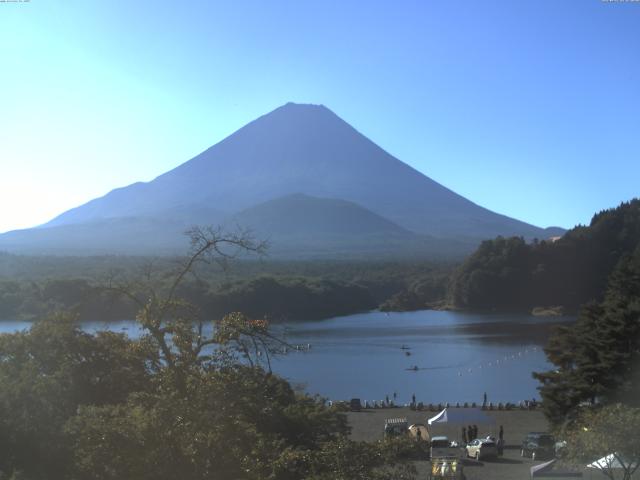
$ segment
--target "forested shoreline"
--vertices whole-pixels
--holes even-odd
[[[195,266],[186,259],[80,258],[40,258],[0,255],[0,317],[38,318],[30,330],[0,336],[1,443],[5,453],[0,462],[0,470],[16,478],[210,478],[214,472],[223,478],[414,478],[407,460],[420,453],[418,443],[402,439],[368,444],[350,441],[345,418],[336,407],[328,408],[321,399],[301,394],[271,371],[268,358],[286,343],[269,332],[271,322],[320,318],[374,308],[422,308],[426,306],[505,311],[555,305],[580,311],[575,324],[558,328],[544,349],[554,369],[533,374],[541,383],[542,408],[553,429],[567,439],[568,457],[581,462],[603,449],[638,455],[626,443],[640,425],[637,363],[640,352],[640,200],[635,200],[595,215],[589,227],[576,227],[559,240],[528,243],[519,238],[487,240],[461,266],[442,264],[301,262],[297,263],[238,263],[231,272],[214,263]],[[144,332],[138,340],[111,332],[86,333],[77,327],[77,319],[105,320],[135,317]],[[224,239],[195,238],[202,253]],[[202,336],[202,320],[216,321],[212,338]],[[212,342],[219,345],[215,356],[203,353]],[[612,427],[625,434],[611,439]],[[264,459],[257,467],[252,458]],[[51,314],[63,310],[73,314]]]
[[[219,259],[220,245],[234,242],[247,251],[255,249],[251,240],[205,234],[195,239],[193,252],[173,274],[159,282],[151,275],[130,283],[114,280],[106,286],[108,292],[119,292],[138,307],[136,318],[143,334],[138,338],[129,338],[126,334],[103,331],[88,333],[79,328],[73,314],[49,314],[24,331],[0,335],[0,478],[13,480],[166,479],[207,479],[214,478],[255,480],[280,479],[411,479],[415,470],[406,460],[421,452],[420,446],[407,438],[369,443],[350,441],[347,419],[338,406],[327,406],[325,400],[302,393],[271,371],[270,357],[290,345],[270,332],[268,321],[253,319],[237,311],[217,320],[212,335],[203,334],[204,321],[197,307],[182,295],[181,285],[195,269],[196,262],[210,255]],[[206,346],[216,344],[215,353],[208,352]]]
[[[320,262],[238,261],[229,269],[206,265],[180,285],[180,294],[198,308],[206,318],[219,319],[229,312],[242,311],[254,318],[267,318],[272,322],[314,320],[372,310],[413,285],[421,285],[429,297],[444,295],[446,282],[453,266],[449,264],[390,262]],[[152,276],[157,284],[166,288],[178,261],[174,258],[112,257],[34,257],[0,254],[0,320],[30,320],[42,317],[53,311],[71,311],[81,320],[111,321],[134,318],[138,309],[130,300],[110,287],[114,282],[134,287],[140,279]]]
[[[483,312],[532,312],[576,314],[585,303],[602,301],[609,276],[624,256],[632,253],[640,241],[640,201],[636,199],[595,215],[589,226],[577,226],[558,239],[527,242],[520,237],[488,239],[460,265],[450,263],[391,261],[348,262],[344,261],[237,261],[231,270],[220,269],[218,265],[207,266],[182,284],[180,293],[210,318],[219,319],[229,312],[241,310],[251,316],[276,322],[314,320],[372,310],[400,311],[436,308]],[[27,257],[0,253],[0,320],[35,319],[53,311],[72,311],[82,320],[110,321],[134,318],[137,308],[126,298],[107,288],[114,279],[132,285],[141,277],[153,276],[160,285],[170,277],[179,258],[118,257]]]
[[[446,303],[460,309],[475,311],[530,311],[537,307],[559,307],[568,313],[577,313],[584,303],[602,301],[609,277],[622,259],[633,253],[640,241],[640,200],[635,199],[616,208],[596,213],[589,226],[577,226],[559,239],[527,242],[517,237],[487,240],[455,270],[448,285]]]

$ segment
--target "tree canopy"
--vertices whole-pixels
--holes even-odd
[[[613,404],[600,408],[587,410],[582,413],[568,433],[568,448],[570,459],[579,464],[590,464],[602,459],[598,466],[602,473],[612,480],[620,478],[615,471],[622,471],[622,480],[631,480],[634,474],[640,467],[640,419],[640,409],[626,406],[622,404]]]
[[[635,199],[614,209],[603,211],[594,216],[589,226],[578,226],[554,241],[548,239],[529,243],[520,238],[499,238],[485,241],[453,274],[447,296],[448,303],[459,308],[475,310],[510,310],[529,311],[535,307],[562,306],[566,311],[577,312],[583,304],[592,301],[598,302],[602,300],[609,276],[623,256],[631,254],[640,242],[640,199]]]
[[[79,329],[73,317],[60,315],[36,322],[29,331],[0,335],[0,469],[7,478],[36,480],[175,479],[267,480],[392,479],[412,478],[412,469],[400,461],[414,443],[365,444],[349,440],[345,415],[335,407],[327,407],[321,399],[297,392],[285,380],[270,372],[269,359],[281,346],[283,341],[270,333],[268,321],[233,312],[214,322],[213,335],[205,337],[201,311],[180,295],[180,285],[212,252],[214,261],[228,254],[228,246],[245,250],[259,250],[249,237],[224,236],[220,231],[200,231],[194,239],[192,252],[179,267],[168,287],[158,290],[149,277],[135,284],[111,283],[106,289],[126,296],[139,307],[137,319],[145,333],[135,341],[122,334],[102,332],[90,334]]]
[[[546,350],[548,358],[556,367],[552,371],[534,374],[542,383],[540,390],[546,415],[556,424],[571,422],[578,411],[578,406],[585,402],[592,404],[603,404],[619,402],[640,406],[640,389],[638,380],[640,361],[640,245],[633,254],[623,256],[611,276],[604,300],[598,304],[591,304],[583,308],[575,324],[560,328],[550,340]]]

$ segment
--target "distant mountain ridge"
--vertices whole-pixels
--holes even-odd
[[[352,202],[336,199],[322,199],[298,193],[277,198],[246,209],[233,216],[230,221],[234,221],[240,225],[249,225],[257,233],[287,235],[305,235],[309,234],[318,235],[328,234],[359,235],[371,233],[376,233],[394,235],[416,235],[380,216]]]
[[[167,230],[167,225],[181,225],[188,220],[192,223],[217,224],[233,218],[249,220],[248,228],[264,222],[259,213],[247,213],[260,204],[299,194],[297,211],[318,208],[318,201],[302,201],[311,197],[345,203],[334,203],[330,209],[337,218],[347,218],[359,208],[357,216],[365,230],[352,229],[350,235],[363,235],[374,223],[384,231],[394,225],[398,235],[410,238],[420,235],[433,239],[448,239],[470,244],[499,235],[547,238],[563,230],[546,230],[490,211],[475,204],[434,181],[387,153],[324,106],[289,103],[251,122],[220,142],[185,163],[147,183],[140,182],[114,190],[106,195],[63,213],[39,228],[0,235],[0,248],[15,248],[17,244],[30,244],[34,249],[56,247],[44,230],[74,233],[81,226],[117,224],[123,228],[121,235],[126,236],[125,219],[136,219],[149,226],[148,234],[156,237],[149,244],[161,244],[161,237],[175,236],[174,228]],[[276,210],[291,211],[296,201],[290,200],[262,208],[263,213],[269,211],[275,226]],[[331,232],[344,235],[353,225],[348,221],[342,221],[343,232]],[[318,229],[308,223],[307,236],[318,236]],[[150,242],[133,229],[139,246]],[[335,228],[339,223],[325,221],[325,228]],[[72,237],[66,244],[73,249]],[[285,231],[272,233],[282,237]],[[95,243],[102,241],[96,234]],[[59,232],[58,241],[65,235]],[[111,245],[119,239],[111,238]],[[330,204],[321,202],[326,209]]]

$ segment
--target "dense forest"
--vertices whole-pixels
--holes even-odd
[[[415,443],[399,441],[366,444],[349,441],[345,418],[337,408],[327,408],[321,399],[306,396],[269,371],[268,359],[285,341],[270,334],[270,322],[319,318],[369,309],[413,309],[451,305],[465,309],[526,310],[536,306],[562,306],[567,311],[580,311],[575,325],[559,327],[545,350],[555,369],[533,374],[541,383],[542,408],[556,430],[568,438],[571,452],[587,452],[584,425],[604,424],[603,431],[610,432],[611,422],[629,418],[639,425],[640,305],[640,200],[635,200],[595,215],[589,227],[576,227],[559,240],[528,243],[519,238],[487,240],[458,268],[445,264],[239,261],[229,270],[214,262],[192,266],[182,258],[82,257],[77,258],[0,256],[0,318],[40,318],[29,331],[0,336],[0,471],[11,479],[210,478],[214,470],[222,478],[257,480],[270,478],[347,479],[413,478],[405,460],[415,453]],[[86,333],[77,326],[77,319],[106,320],[136,317],[144,333],[138,340],[110,332]],[[213,338],[201,337],[201,319],[216,321]],[[206,347],[217,344],[215,356]],[[55,310],[73,313],[50,316]]]
[[[76,318],[67,314],[44,317],[27,331],[0,335],[0,478],[14,480],[94,480],[119,479],[160,480],[164,479],[315,480],[411,479],[414,469],[404,460],[420,452],[418,443],[403,439],[367,443],[351,441],[345,415],[336,406],[328,407],[322,399],[295,391],[289,383],[271,372],[269,359],[288,344],[271,333],[268,321],[252,319],[241,313],[231,313],[216,321],[212,337],[203,336],[201,310],[188,302],[179,288],[194,268],[192,260],[214,250],[225,238],[203,239],[193,255],[167,280],[168,288],[144,281],[116,287],[138,307],[136,317],[144,334],[135,340],[114,332],[87,333],[78,327]]]
[[[180,293],[210,318],[219,319],[229,312],[242,311],[256,318],[267,318],[274,322],[318,319],[370,310],[410,289],[418,288],[421,295],[431,299],[443,299],[448,277],[453,266],[445,263],[366,262],[321,261],[287,262],[266,259],[261,261],[245,260],[235,261],[230,269],[217,264],[199,266],[197,275],[192,275],[180,284]],[[135,318],[136,306],[125,297],[107,287],[115,281],[135,288],[141,278],[152,278],[159,288],[166,287],[181,259],[115,256],[95,257],[35,257],[0,254],[0,319],[35,319],[53,311],[72,311],[82,320],[108,321]]]
[[[290,321],[318,319],[381,308],[388,311],[417,310],[427,308],[452,308],[476,311],[530,311],[537,307],[552,307],[564,313],[576,313],[584,303],[602,300],[608,277],[623,256],[632,253],[640,241],[640,200],[633,200],[613,209],[595,214],[589,226],[577,226],[558,239],[528,242],[518,237],[487,240],[459,266],[448,263],[392,261],[281,261],[269,259],[236,261],[230,270],[216,264],[199,267],[198,273],[181,284],[181,293],[210,318],[222,318],[226,313],[241,310],[257,318],[266,317],[273,321]],[[128,285],[143,277],[152,276],[161,286],[172,274],[181,259],[116,256],[79,257],[31,257],[0,253],[0,319],[33,319],[52,311],[74,311],[81,320],[117,320],[134,318],[136,310],[131,302],[105,287],[115,279]]]
[[[640,466],[640,355],[640,243],[632,253],[622,255],[609,277],[602,301],[589,303],[582,307],[576,322],[570,326],[558,327],[545,349],[548,359],[553,365],[552,370],[533,374],[541,383],[542,408],[556,433],[566,440],[566,458],[577,464],[584,464],[610,451],[617,462],[616,468],[608,464],[601,472],[609,478],[631,479]]]
[[[552,371],[534,374],[542,382],[541,392],[545,413],[554,424],[560,425],[572,420],[579,411],[579,406],[585,403],[594,404],[612,404],[620,402],[640,408],[640,317],[640,243],[632,253],[623,255],[609,278],[603,301],[585,305],[581,310],[576,322],[570,326],[563,326],[552,336],[546,349],[547,356],[556,368]]]
[[[536,307],[561,306],[565,312],[575,313],[585,302],[600,301],[605,291],[609,276],[623,256],[633,253],[640,241],[640,200],[635,199],[614,209],[603,211],[594,216],[589,226],[577,226],[555,241],[549,240],[527,243],[521,238],[498,238],[484,242],[453,274],[448,288],[447,303],[457,308],[475,310],[529,311]]]

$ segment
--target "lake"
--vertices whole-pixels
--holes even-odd
[[[338,400],[357,397],[363,400],[382,400],[396,393],[398,403],[409,403],[414,393],[418,401],[429,403],[482,402],[484,391],[492,402],[518,402],[525,399],[538,398],[537,384],[530,372],[551,369],[542,350],[553,325],[571,320],[567,318],[535,317],[526,315],[480,314],[427,310],[418,312],[386,313],[377,311],[310,322],[276,325],[275,330],[291,344],[311,344],[308,351],[291,351],[273,360],[273,370],[311,393]],[[125,332],[134,337],[139,335],[139,327],[132,321],[106,323],[85,321],[82,328],[92,332],[103,328]],[[0,322],[0,332],[11,332],[30,327],[28,322]],[[407,370],[415,366],[419,370]]]

